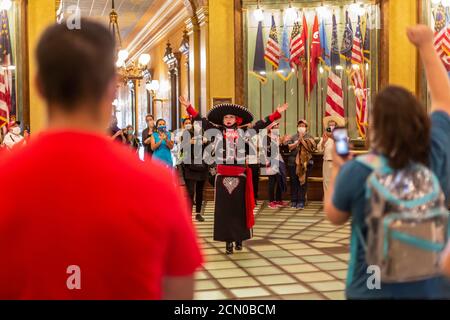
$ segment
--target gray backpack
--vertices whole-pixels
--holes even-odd
[[[381,273],[381,281],[388,283],[398,283],[422,280],[440,275],[440,256],[447,242],[449,213],[445,205],[445,199],[438,180],[432,171],[420,164],[412,164],[401,170],[392,170],[388,165],[388,161],[383,157],[370,154],[358,157],[357,161],[374,170],[366,181],[366,223],[368,227],[367,240],[363,236],[361,230],[357,227],[358,236],[365,249],[367,265],[379,266]]]

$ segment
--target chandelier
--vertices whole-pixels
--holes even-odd
[[[146,53],[140,55],[138,61],[128,61],[129,53],[127,50],[122,48],[122,42],[118,20],[118,14],[115,10],[115,5],[114,0],[112,0],[112,10],[109,15],[110,20],[109,23],[109,29],[117,41],[118,46],[117,49],[117,60],[116,65],[120,80],[126,83],[130,80],[141,80],[145,78],[149,77],[149,72],[147,68],[151,58],[149,54],[144,54]]]

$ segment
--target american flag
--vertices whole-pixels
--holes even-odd
[[[344,100],[342,85],[342,79],[334,70],[335,67],[340,64],[340,60],[339,53],[338,43],[337,24],[335,15],[333,13],[332,22],[331,56],[330,58],[331,66],[328,74],[327,87],[327,94],[325,110],[325,116],[337,116],[345,119],[344,104]]]
[[[367,107],[367,94],[363,63],[364,61],[364,57],[362,45],[362,37],[360,25],[360,17],[358,17],[358,22],[355,34],[353,38],[352,57],[352,66],[351,79],[355,90],[356,104],[356,118],[357,126],[360,134],[363,139],[366,135],[366,128],[368,120]]]
[[[327,85],[327,92],[325,112],[325,116],[337,116],[343,118],[345,117],[344,110],[343,93],[342,84],[342,80],[339,76],[335,74],[332,68],[330,68],[328,76]]]
[[[266,61],[273,65],[275,69],[278,69],[279,65],[279,61],[281,54],[281,50],[280,46],[278,42],[278,35],[277,28],[275,22],[274,16],[272,16],[272,24],[271,28],[267,45],[265,50],[265,54],[264,57]]]
[[[435,35],[434,46],[445,67],[447,71],[450,71],[450,27],[446,27],[435,33]]]
[[[290,46],[290,63],[293,69],[294,68],[298,67],[301,63],[301,59],[300,59],[302,51],[304,52],[304,45],[301,38],[301,29],[300,25],[297,20],[294,24],[291,35]]]
[[[8,18],[6,9],[0,12],[1,27],[0,34],[0,128],[8,124],[10,114],[11,106],[11,100],[10,79],[9,72],[7,68],[12,62],[12,56],[11,43],[9,31],[9,25]]]

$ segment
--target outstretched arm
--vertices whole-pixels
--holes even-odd
[[[185,107],[186,113],[190,115],[192,117],[193,121],[201,121],[202,123],[202,129],[205,130],[216,127],[212,123],[207,120],[207,118],[202,118],[192,105],[187,99],[180,95],[179,99],[180,103]]]
[[[434,47],[434,35],[432,30],[426,25],[416,25],[418,26],[411,27],[407,29],[407,35],[411,43],[415,45],[418,48],[425,71],[432,102],[431,111],[443,111],[450,115],[450,82],[449,77],[444,67],[443,63],[439,57]]]
[[[288,104],[286,103],[281,106],[278,106],[275,112],[268,116],[263,120],[257,121],[253,127],[256,131],[262,130],[268,126],[273,122],[281,118],[283,113],[288,109]]]

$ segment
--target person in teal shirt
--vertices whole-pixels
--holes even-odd
[[[173,160],[171,151],[174,146],[174,141],[171,140],[171,135],[168,131],[166,125],[166,121],[163,119],[158,119],[156,123],[156,132],[152,135],[151,140],[151,147],[153,151],[153,160],[161,161],[169,167],[173,167]]]
[[[432,102],[431,117],[427,115],[425,107],[408,90],[394,86],[389,86],[377,95],[372,111],[370,134],[371,152],[382,155],[388,159],[390,167],[395,170],[402,169],[412,163],[421,163],[427,165],[438,178],[448,205],[450,201],[450,81],[442,63],[434,48],[432,31],[428,26],[419,25],[408,29],[407,33],[410,40],[419,50],[426,74]],[[335,152],[331,185],[325,196],[325,209],[327,216],[332,223],[339,225],[346,223],[351,217],[352,231],[349,266],[347,279],[346,294],[348,299],[450,299],[450,281],[442,276],[438,276],[420,281],[401,283],[384,283],[381,278],[381,289],[369,289],[367,281],[371,275],[365,257],[365,251],[356,231],[360,229],[363,237],[367,237],[366,208],[366,181],[371,172],[369,168],[355,160],[340,158]]]

